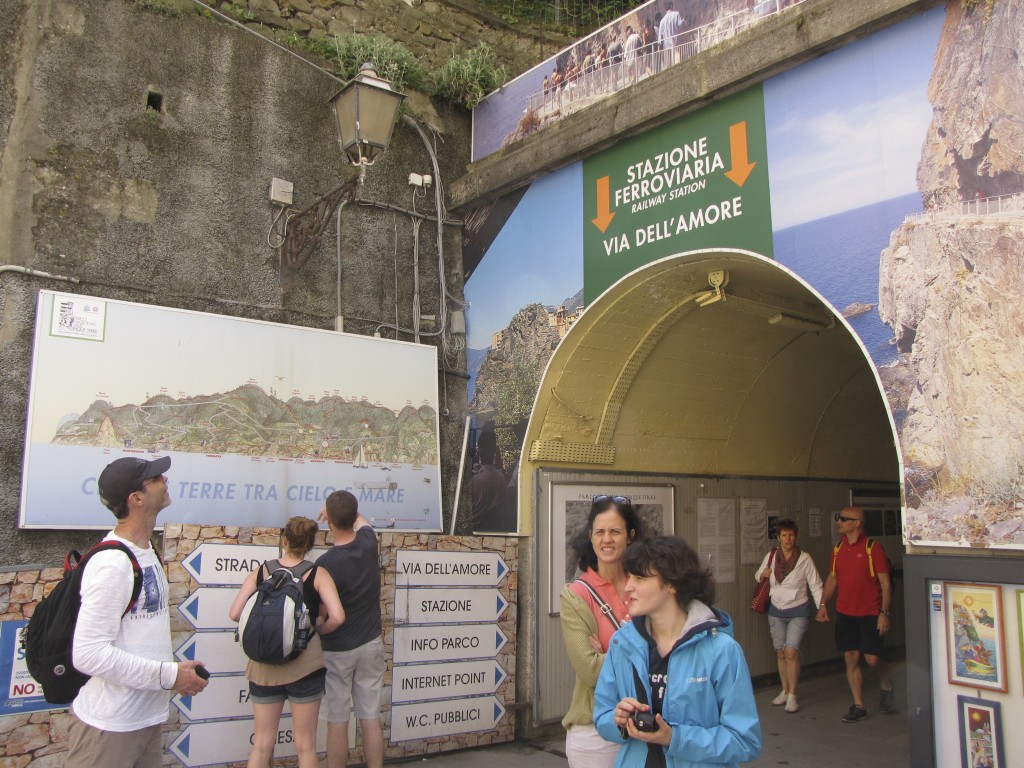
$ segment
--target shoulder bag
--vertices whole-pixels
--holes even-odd
[[[759,580],[754,592],[751,602],[751,609],[756,612],[763,614],[767,613],[770,602],[770,577]],[[777,550],[777,548],[772,548],[767,567],[770,569]]]

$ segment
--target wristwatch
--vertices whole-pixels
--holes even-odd
[[[889,617],[892,613],[888,610],[881,610],[879,615],[885,615],[883,616]]]

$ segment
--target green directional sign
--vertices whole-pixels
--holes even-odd
[[[665,256],[706,248],[741,248],[772,256],[772,236],[762,87],[758,86],[623,143],[583,162],[584,242],[584,294],[587,305],[625,274]]]

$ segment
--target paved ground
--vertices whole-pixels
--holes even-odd
[[[865,687],[869,718],[856,724],[843,724],[840,719],[851,703],[845,677],[842,673],[805,680],[800,687],[800,712],[792,714],[785,713],[782,707],[773,707],[770,702],[777,692],[775,688],[756,691],[756,699],[761,721],[763,740],[762,757],[744,765],[750,768],[784,765],[795,768],[904,768],[910,764],[906,708],[905,664],[901,661],[893,664],[892,668],[896,691],[896,713],[888,716],[878,713],[877,682],[870,671],[865,671]],[[565,768],[564,737],[551,741],[532,744],[514,743],[441,755],[416,761],[417,765],[440,768]]]

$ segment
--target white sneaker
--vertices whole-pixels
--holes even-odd
[[[794,713],[799,711],[799,706],[795,695],[788,695],[785,706],[785,712],[790,713]]]
[[[774,706],[780,706],[786,704],[788,699],[789,694],[783,689],[770,703]]]

